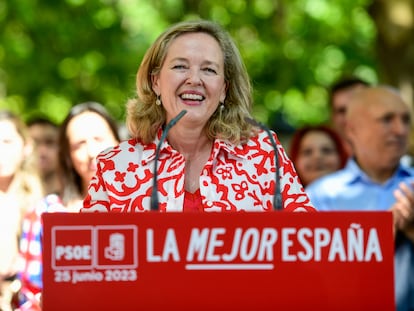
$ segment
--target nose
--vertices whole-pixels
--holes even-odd
[[[100,145],[99,143],[93,140],[88,140],[87,143],[87,154],[89,158],[95,158],[101,150]]]
[[[313,158],[317,158],[317,159],[322,157],[323,153],[322,150],[318,149],[316,149],[315,151],[314,149],[313,155],[312,153]]]
[[[410,131],[410,123],[402,119],[397,119],[393,124],[393,128],[394,132],[400,135],[408,135]]]
[[[312,154],[311,158],[313,161],[317,161],[318,162],[322,159],[324,158],[324,152],[322,150],[318,149],[316,149]]]
[[[200,75],[200,70],[196,68],[191,68],[188,72],[187,83],[194,85],[198,85],[202,84],[201,73]]]

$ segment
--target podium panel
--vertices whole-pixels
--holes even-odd
[[[256,310],[354,310],[394,310],[393,253],[392,214],[387,212],[336,212],[302,213],[279,212],[259,213],[169,213],[148,212],[144,213],[47,213],[42,215],[44,227],[43,246],[43,311],[124,310]]]

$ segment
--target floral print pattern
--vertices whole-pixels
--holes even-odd
[[[253,137],[245,144],[235,145],[223,140],[215,139],[211,154],[200,176],[200,190],[204,212],[245,211],[273,211],[273,198],[276,187],[275,179],[276,172],[274,151],[269,138],[265,131],[260,131],[257,136]],[[105,150],[97,157],[98,167],[97,173],[91,181],[82,212],[107,212],[111,211],[124,212],[140,212],[150,210],[155,152],[162,133],[161,128],[156,139],[152,144],[145,144],[135,139],[121,142],[118,146]],[[185,191],[184,187],[185,161],[184,157],[169,145],[168,141],[164,141],[161,146],[158,167],[158,188],[159,210],[163,212],[182,211]],[[275,133],[272,133],[278,146],[280,182],[284,211],[315,211],[299,180],[293,165],[287,156]]]

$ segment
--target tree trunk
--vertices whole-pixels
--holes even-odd
[[[410,105],[413,105],[414,73],[414,1],[410,0],[374,0],[369,9],[369,11],[376,25],[377,31],[377,50],[380,70],[379,75],[381,83],[390,84],[400,89],[404,98]]]

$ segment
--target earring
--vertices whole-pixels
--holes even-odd
[[[161,99],[160,95],[157,95],[157,97],[155,103],[158,107],[159,106],[161,105]]]
[[[225,107],[223,102],[220,102],[219,113],[219,118],[222,119],[222,114],[224,110]]]

